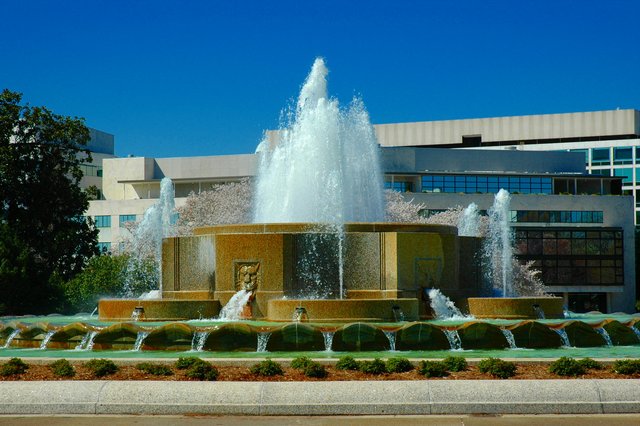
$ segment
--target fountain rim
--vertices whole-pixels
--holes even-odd
[[[194,236],[216,234],[273,233],[330,233],[329,226],[336,226],[336,224],[328,223],[322,223],[305,222],[301,223],[256,223],[236,224],[216,225],[194,228]],[[363,222],[352,222],[337,225],[344,232],[350,233],[383,232],[433,233],[451,235],[457,235],[458,231],[456,226],[447,225],[416,223]]]

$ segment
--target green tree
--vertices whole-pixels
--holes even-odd
[[[39,313],[51,312],[59,306],[60,284],[72,278],[81,271],[89,258],[97,254],[96,242],[98,230],[82,216],[88,207],[87,197],[78,184],[83,175],[79,165],[92,160],[85,146],[91,137],[83,119],[58,115],[43,107],[33,107],[22,103],[22,95],[5,89],[0,94],[0,225],[0,265],[0,292],[2,299],[1,314]]]

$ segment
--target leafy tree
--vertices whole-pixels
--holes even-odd
[[[88,206],[87,196],[78,185],[82,176],[81,163],[91,161],[90,154],[84,147],[91,137],[83,119],[57,115],[46,108],[21,105],[22,95],[5,89],[0,94],[0,225],[0,265],[0,281],[3,306],[2,314],[38,313],[50,312],[58,307],[59,284],[70,279],[82,270],[89,258],[97,253],[96,241],[98,230],[82,217]]]

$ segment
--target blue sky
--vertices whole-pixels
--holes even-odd
[[[46,105],[58,113],[85,117],[88,125],[116,135],[116,154],[159,157],[229,154],[253,152],[264,130],[277,127],[280,110],[296,95],[316,56],[324,56],[330,69],[329,92],[346,104],[355,95],[361,95],[374,123],[382,123],[629,108],[640,109],[640,2],[635,0],[437,1],[257,1],[39,1],[0,1],[3,28],[0,40],[0,87],[23,92],[25,100],[34,105]]]

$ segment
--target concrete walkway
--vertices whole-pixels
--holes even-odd
[[[198,382],[154,381],[32,381],[0,382],[0,414],[78,414],[207,415],[291,415],[295,416],[318,415],[408,415],[447,414],[595,414],[640,413],[640,380],[425,380],[421,381],[267,382]]]

